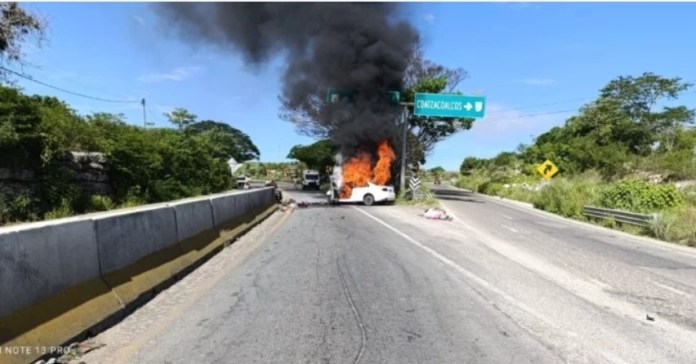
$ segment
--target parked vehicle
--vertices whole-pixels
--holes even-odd
[[[315,170],[304,170],[302,177],[302,190],[313,189],[320,190],[320,179],[319,172]]]
[[[237,177],[236,183],[236,187],[239,189],[250,189],[250,178],[247,176],[244,175]]]

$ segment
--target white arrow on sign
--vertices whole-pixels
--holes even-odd
[[[466,106],[465,104],[465,108],[468,112],[469,111],[472,109],[473,105],[469,102],[467,102]]]

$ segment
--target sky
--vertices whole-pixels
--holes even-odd
[[[476,120],[471,130],[462,131],[439,143],[427,158],[426,168],[441,166],[449,170],[458,170],[461,162],[467,156],[490,158],[503,151],[511,151],[554,126],[561,125],[583,105],[596,98],[599,89],[618,76],[639,75],[645,71],[696,82],[696,29],[693,25],[696,3],[409,3],[404,5],[403,17],[420,30],[426,57],[445,66],[464,68],[470,75],[457,89],[463,93],[485,95],[487,104],[486,116]],[[46,38],[39,47],[30,42],[25,48],[26,64],[10,66],[45,83],[92,97],[136,101],[131,103],[110,103],[73,95],[19,78],[16,83],[27,93],[57,96],[81,114],[100,112],[123,113],[131,124],[143,125],[142,97],[146,99],[146,118],[159,127],[170,126],[162,114],[182,106],[203,119],[226,122],[248,134],[261,151],[261,162],[284,162],[292,145],[313,143],[314,139],[298,134],[293,125],[278,118],[283,59],[279,57],[259,68],[251,68],[233,51],[183,43],[173,36],[148,3],[23,3],[25,8],[40,15],[49,24]],[[696,109],[696,94],[682,96],[677,102]]]

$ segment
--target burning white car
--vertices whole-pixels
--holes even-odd
[[[379,185],[369,182],[366,187],[354,187],[349,198],[341,198],[340,195],[341,191],[333,183],[331,188],[327,193],[329,203],[335,204],[342,203],[352,203],[361,202],[368,206],[382,202],[393,202],[396,198],[395,192],[393,186],[387,186]]]

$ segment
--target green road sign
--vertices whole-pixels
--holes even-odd
[[[419,116],[448,117],[473,118],[480,118],[484,116],[485,108],[485,96],[475,96],[448,94],[416,93],[414,107],[414,115]]]

